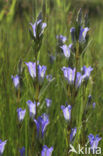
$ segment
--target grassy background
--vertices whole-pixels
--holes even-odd
[[[96,104],[96,109],[93,111],[91,107],[88,114],[92,114],[86,126],[87,131],[86,135],[87,137],[89,133],[93,133],[94,135],[99,134],[103,139],[103,95],[102,97],[103,89],[103,73],[102,75],[103,67],[103,43],[103,25],[102,14],[103,4],[101,0],[81,1],[73,1],[63,0],[65,1],[57,0],[58,1],[50,0],[42,1],[30,0],[16,1],[16,0],[5,2],[7,1],[0,0],[0,66],[0,139],[4,140],[7,139],[8,141],[4,152],[4,156],[19,156],[19,149],[24,145],[26,149],[26,155],[31,156],[35,156],[31,151],[31,139],[33,134],[33,130],[30,126],[29,119],[29,113],[27,109],[27,113],[21,127],[19,127],[16,110],[18,107],[27,108],[27,105],[25,101],[34,99],[34,91],[31,79],[27,71],[25,64],[23,64],[25,69],[24,77],[23,81],[24,85],[22,92],[22,96],[19,101],[16,96],[16,92],[11,79],[11,75],[15,75],[17,72],[17,68],[20,57],[23,61],[23,62],[34,61],[34,53],[32,48],[32,44],[29,33],[30,23],[31,21],[34,22],[40,10],[42,9],[45,20],[48,26],[45,32],[42,45],[40,52],[40,56],[39,60],[41,64],[47,65],[47,72],[48,74],[52,73],[55,78],[55,80],[49,85],[48,89],[44,92],[40,98],[41,106],[39,111],[39,115],[44,112],[48,111],[50,115],[50,124],[48,127],[46,136],[44,142],[48,147],[53,146],[54,148],[53,156],[65,156],[66,142],[66,123],[64,120],[60,106],[65,104],[68,99],[65,92],[64,87],[61,76],[59,73],[61,67],[66,64],[65,58],[62,58],[60,65],[57,66],[56,61],[54,64],[50,64],[50,54],[55,55],[56,49],[56,40],[55,36],[59,34],[64,35],[68,37],[68,45],[71,41],[70,34],[70,27],[73,26],[73,22],[75,19],[77,10],[81,7],[83,8],[83,12],[89,11],[90,17],[90,37],[91,43],[86,52],[85,59],[84,61],[86,65],[90,65],[94,68],[92,76],[94,81],[88,85],[87,91],[87,95],[92,94],[93,100]],[[78,98],[74,115],[75,120],[76,118],[76,123],[78,123],[78,117],[80,101],[82,99]],[[53,102],[50,110],[46,110],[45,103],[45,98],[51,98]],[[103,141],[100,142],[100,147],[103,147]],[[44,83],[44,88],[48,84]]]

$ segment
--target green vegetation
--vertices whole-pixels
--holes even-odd
[[[29,100],[35,100],[35,89],[33,86],[32,78],[30,76],[25,62],[35,62],[33,43],[30,36],[29,29],[31,29],[30,22],[34,23],[40,11],[42,11],[43,15],[43,20],[47,23],[47,27],[44,33],[41,48],[40,47],[38,58],[40,65],[46,65],[47,69],[46,74],[53,74],[53,80],[50,82],[48,84],[46,80],[43,84],[39,97],[40,106],[38,112],[39,117],[44,112],[49,113],[50,123],[47,128],[45,139],[43,141],[43,145],[47,145],[49,147],[53,146],[54,149],[52,155],[55,156],[66,156],[68,148],[67,131],[67,123],[64,118],[61,108],[61,105],[65,105],[67,101],[69,105],[70,100],[66,93],[66,85],[61,68],[64,66],[68,66],[68,62],[66,60],[64,56],[60,57],[56,62],[50,63],[51,55],[55,56],[57,51],[57,43],[56,36],[61,34],[67,37],[67,44],[68,46],[71,42],[70,28],[74,26],[74,23],[80,6],[83,8],[83,16],[88,10],[90,14],[89,19],[89,25],[90,29],[89,34],[89,41],[86,47],[86,50],[82,64],[93,67],[93,71],[92,73],[86,90],[81,89],[79,94],[76,99],[75,108],[72,114],[74,119],[75,127],[81,126],[80,120],[83,114],[81,113],[82,109],[82,104],[87,102],[89,94],[93,95],[92,96],[92,103],[95,102],[96,106],[94,110],[91,104],[88,110],[85,121],[87,120],[85,128],[85,145],[88,141],[88,135],[91,133],[95,135],[98,134],[102,139],[99,143],[99,147],[103,148],[103,85],[103,42],[103,28],[102,11],[103,3],[99,0],[91,1],[90,6],[87,0],[83,3],[79,0],[80,5],[78,5],[78,1],[75,0],[74,2],[66,0],[29,0],[18,0],[6,1],[0,0],[0,140],[8,140],[3,154],[5,156],[19,156],[20,154],[19,150],[24,146],[25,148],[25,156],[37,156],[33,153],[36,149],[33,149],[32,140],[34,138],[35,145],[37,142],[34,132],[36,127],[34,123],[30,120],[28,107],[26,103]],[[21,59],[24,70],[23,75],[23,86],[21,90],[21,96],[15,88],[12,80],[11,75],[16,75],[18,72],[18,66]],[[21,125],[19,122],[16,109],[20,107],[26,110],[26,115]],[[76,148],[78,143],[83,144],[82,140],[83,136],[82,134],[83,128],[80,129],[82,130],[77,133],[74,143],[74,147]],[[45,98],[49,98],[52,99],[51,107],[47,110],[45,102]],[[100,7],[101,11],[98,11],[98,7]],[[70,153],[71,156],[74,154]],[[103,155],[103,150],[101,156]]]

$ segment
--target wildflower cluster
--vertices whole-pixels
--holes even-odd
[[[34,50],[35,62],[25,62],[26,67],[27,65],[28,70],[33,82],[35,91],[35,96],[34,101],[30,100],[29,100],[26,102],[28,107],[30,119],[32,123],[35,126],[31,127],[31,128],[35,127],[37,132],[32,132],[36,134],[33,135],[34,137],[32,142],[33,146],[33,151],[30,152],[34,152],[36,154],[34,150],[34,141],[36,137],[38,144],[39,145],[41,146],[41,138],[43,141],[44,136],[46,132],[47,125],[50,123],[49,116],[48,114],[44,113],[42,115],[38,116],[38,107],[41,105],[39,101],[39,94],[41,87],[42,89],[44,79],[46,78],[49,81],[53,80],[51,75],[46,75],[46,72],[47,68],[45,65],[41,65],[39,64],[39,60],[37,60],[38,56],[38,53],[40,49],[44,31],[47,26],[47,24],[45,23],[43,23],[42,14],[40,13],[38,17],[36,22],[34,24],[30,23],[31,26],[33,31],[30,30],[30,34],[34,42],[34,47],[33,45]],[[39,149],[40,150],[36,152],[39,154],[41,149],[41,154],[42,156],[46,155],[50,156],[52,154],[53,148],[54,147],[49,148],[45,145],[43,145],[43,147]],[[25,117],[27,112],[26,109],[22,109],[21,107],[19,108],[17,108],[18,119],[20,123],[21,122],[23,121]],[[12,76],[14,86],[18,91],[18,89],[20,86],[20,76],[18,75],[14,76]],[[47,98],[45,100],[47,108],[48,107],[50,107],[52,100]],[[25,147],[22,147],[20,150],[21,156],[25,155]]]
[[[88,112],[88,108],[91,103],[95,109],[96,104],[93,100],[92,104],[92,97],[90,93],[88,93],[88,96],[84,96],[91,78],[92,72],[94,69],[89,65],[84,65],[83,58],[84,58],[85,50],[88,44],[89,39],[89,35],[88,33],[90,29],[86,17],[83,24],[82,11],[80,9],[74,26],[70,30],[71,38],[71,42],[68,46],[66,43],[67,37],[60,35],[56,36],[57,41],[57,46],[55,58],[56,62],[60,61],[58,58],[58,54],[62,54],[61,56],[65,55],[64,56],[66,60],[66,66],[65,63],[62,67],[58,66],[60,72],[59,75],[61,77],[63,85],[66,91],[66,96],[67,100],[66,104],[61,103],[60,113],[58,116],[58,120],[64,116],[66,126],[67,136],[66,140],[67,144],[67,156],[68,154],[70,144],[75,144],[76,140],[75,138],[78,137],[78,142],[79,140],[82,144],[88,139],[80,137],[81,133],[84,136],[86,128],[86,121]],[[55,149],[55,145],[45,145],[45,138],[48,127],[51,123],[49,116],[51,115],[46,111],[50,108],[53,102],[50,98],[45,97],[46,110],[42,109],[42,103],[40,100],[40,92],[42,89],[45,82],[50,83],[54,77],[50,74],[47,75],[47,65],[41,65],[40,60],[38,60],[38,56],[40,51],[45,30],[47,26],[43,21],[42,13],[40,13],[35,23],[30,23],[31,28],[30,31],[30,35],[33,42],[33,48],[34,62],[30,60],[29,62],[24,62],[24,68],[21,59],[18,65],[18,72],[15,76],[11,76],[14,86],[16,89],[17,102],[17,106],[18,128],[20,128],[23,123],[24,117],[26,121],[28,112],[29,111],[28,127],[33,131],[30,146],[28,150],[31,154],[45,156],[51,156]],[[23,91],[23,80],[26,73],[31,76],[28,76],[32,83],[32,87],[34,91],[34,95],[25,101],[26,105],[22,107],[20,99],[21,99]],[[94,134],[89,134],[88,136],[91,149],[92,152],[96,150],[101,139],[97,134],[94,138]],[[74,113],[76,109],[76,104],[80,96],[82,96],[82,104],[80,105],[80,119],[78,116],[79,120],[77,123],[74,117]],[[4,151],[5,146],[8,140],[2,141],[0,139],[0,155],[2,155]],[[24,145],[21,146],[23,147],[19,147],[19,152],[21,156],[27,155],[26,150]],[[23,71],[25,67],[25,72]],[[63,57],[60,59],[64,59]]]
[[[69,46],[65,44],[66,38],[61,35],[62,36],[58,37],[59,40],[62,45],[59,45],[62,50],[64,55],[67,60],[69,67],[63,66],[61,69],[63,73],[64,78],[66,82],[66,86],[68,99],[69,106],[66,102],[66,106],[64,105],[61,106],[65,120],[69,122],[67,122],[69,128],[67,129],[68,133],[67,139],[68,141],[68,148],[67,153],[69,149],[69,144],[72,143],[72,145],[75,141],[74,139],[76,135],[76,133],[82,133],[80,134],[84,136],[83,140],[81,139],[82,144],[84,145],[86,141],[86,138],[84,137],[86,132],[85,125],[86,127],[86,120],[88,112],[88,104],[91,103],[91,96],[89,97],[88,95],[88,100],[86,105],[85,102],[85,101],[80,105],[82,105],[80,109],[81,111],[81,117],[79,121],[79,126],[78,124],[76,128],[76,122],[73,117],[74,115],[73,113],[76,108],[75,107],[78,97],[78,95],[79,97],[82,91],[83,95],[83,100],[85,100],[85,93],[91,76],[91,72],[93,71],[93,68],[90,66],[87,67],[84,63],[83,60],[85,52],[84,50],[87,46],[88,45],[89,37],[88,33],[90,29],[88,26],[87,18],[84,20],[86,20],[83,24],[82,16],[82,12],[80,8],[75,24],[75,27],[72,27],[70,30],[72,43]],[[91,148],[91,150],[95,149],[96,151],[99,141],[102,139],[97,136],[95,137],[91,134],[88,136]],[[93,102],[93,108],[95,108],[95,102]]]

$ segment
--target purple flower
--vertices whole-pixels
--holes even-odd
[[[50,74],[46,76],[46,78],[49,82],[52,81],[52,75]]]
[[[31,100],[28,100],[27,103],[29,109],[30,115],[30,117],[34,118],[36,114],[36,102],[34,100],[34,104]]]
[[[79,42],[85,42],[87,31],[88,33],[89,29],[88,27],[82,28],[81,26],[79,36]],[[73,42],[77,41],[76,40],[76,30],[73,26],[70,30],[72,41]]]
[[[89,30],[89,28],[87,27],[83,28],[81,27],[79,35],[79,42],[85,42],[86,35]]]
[[[47,67],[43,65],[44,66],[38,65],[38,77],[40,81],[44,81],[42,80],[44,79],[47,68]]]
[[[70,57],[70,53],[71,43],[70,46],[65,45],[61,46],[61,48],[63,51],[65,57],[68,58]]]
[[[65,36],[61,35],[57,35],[56,38],[56,40],[57,38],[60,42],[65,43],[67,39]]]
[[[41,115],[43,116],[39,116],[37,120],[35,118],[34,121],[35,122],[37,129],[37,134],[38,136],[42,136],[43,138],[44,134],[44,133],[46,129],[46,128],[50,121],[49,122],[49,118],[48,115],[44,113],[44,114]]]
[[[90,65],[88,68],[85,66],[83,66],[81,70],[82,70],[83,74],[83,78],[84,80],[88,80],[90,76],[91,72],[93,69]]]
[[[22,147],[20,150],[20,156],[25,156],[25,147]]]
[[[34,78],[36,77],[36,63],[34,62],[35,63],[31,62],[26,63],[27,66],[31,77]]]
[[[92,98],[91,93],[88,97],[88,101],[87,104],[91,104]]]
[[[70,137],[70,141],[71,143],[76,134],[77,130],[77,128],[72,128],[71,130]]]
[[[7,142],[7,140],[4,141],[0,140],[0,155],[2,155],[4,151],[5,146]]]
[[[63,104],[61,107],[61,109],[62,109],[65,120],[70,120],[71,118],[71,109],[72,109],[71,105],[68,105],[66,108]]]
[[[34,24],[30,23],[30,25],[31,25],[33,30],[33,34],[35,38],[39,36],[39,37],[43,34],[45,27],[46,29],[47,24],[46,23],[42,23],[42,22],[41,18],[40,20],[37,20]]]
[[[26,109],[22,110],[22,108],[18,108],[17,110],[18,116],[19,121],[22,121],[24,119],[26,111]]]
[[[88,80],[90,76],[91,72],[93,69],[94,68],[88,67],[88,68],[85,66],[83,66],[81,70],[82,70],[82,74],[79,72],[76,73],[76,68],[73,69],[69,67],[63,67],[62,70],[64,74],[65,79],[67,80],[70,85],[74,84],[75,77],[75,73],[76,75],[75,87],[78,89],[83,81],[86,80]]]
[[[42,151],[41,152],[41,156],[51,156],[53,151],[53,147],[48,148],[46,145],[44,145]]]
[[[79,88],[82,82],[83,78],[81,73],[79,72],[76,73],[76,78],[75,85],[77,89]]]
[[[17,89],[18,88],[20,83],[20,79],[18,75],[14,76],[11,76],[12,79],[15,87]]]
[[[33,63],[34,62],[30,62],[26,63],[27,66],[31,77],[34,78],[36,77],[36,63],[35,62]],[[38,65],[38,79],[41,81],[44,79],[47,67],[43,65],[44,66]]]
[[[76,69],[75,68],[73,69],[69,67],[63,67],[62,70],[64,74],[65,79],[67,80],[69,84],[73,84],[75,79],[75,73]]]
[[[73,26],[70,30],[72,42],[75,42],[76,40],[75,32],[75,28]]]
[[[51,64],[53,64],[56,59],[56,56],[50,55],[49,54],[49,59]]]
[[[99,143],[99,141],[103,138],[101,138],[97,135],[96,134],[95,138],[93,134],[89,134],[89,136],[88,136],[91,148],[91,149],[94,153],[97,148]]]
[[[73,46],[72,42],[70,45],[69,43],[69,47],[71,50]]]
[[[47,98],[45,99],[47,107],[51,107],[50,106],[52,102],[52,100]]]
[[[93,109],[94,108],[96,107],[96,103],[94,101],[92,105],[93,105]]]

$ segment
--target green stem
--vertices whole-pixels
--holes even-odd
[[[77,72],[79,68],[79,44],[77,41],[76,48],[75,61],[76,65],[74,66],[76,66],[76,70],[75,75],[74,85],[71,91],[71,100],[72,110],[73,110],[74,104],[75,106],[75,99],[76,95],[75,94],[76,92],[75,85]],[[69,149],[70,139],[70,134],[72,126],[73,120],[72,121],[73,114],[72,116],[73,112],[72,114],[73,111],[72,111],[71,112],[71,118],[68,128],[68,133],[67,140],[68,138],[68,143],[67,156],[71,155],[70,154],[69,152],[68,154]],[[69,92],[70,94],[70,92],[68,89],[68,93],[70,96]]]
[[[36,118],[37,120],[38,112],[37,104],[39,100],[39,88],[38,75],[38,69],[37,60],[37,56],[36,59],[36,92],[35,96],[36,106]]]
[[[37,60],[37,56],[35,57],[36,59],[36,84],[35,82],[36,86],[35,85],[36,89],[35,95],[36,107],[36,114],[35,118],[37,121],[38,115],[38,109],[37,105],[39,100],[39,87],[38,74],[38,67]],[[36,133],[36,125],[33,129],[32,142],[32,153],[34,153],[34,149],[36,152],[36,146],[34,147],[36,135],[37,131]],[[34,154],[37,154],[38,156],[38,151]]]

